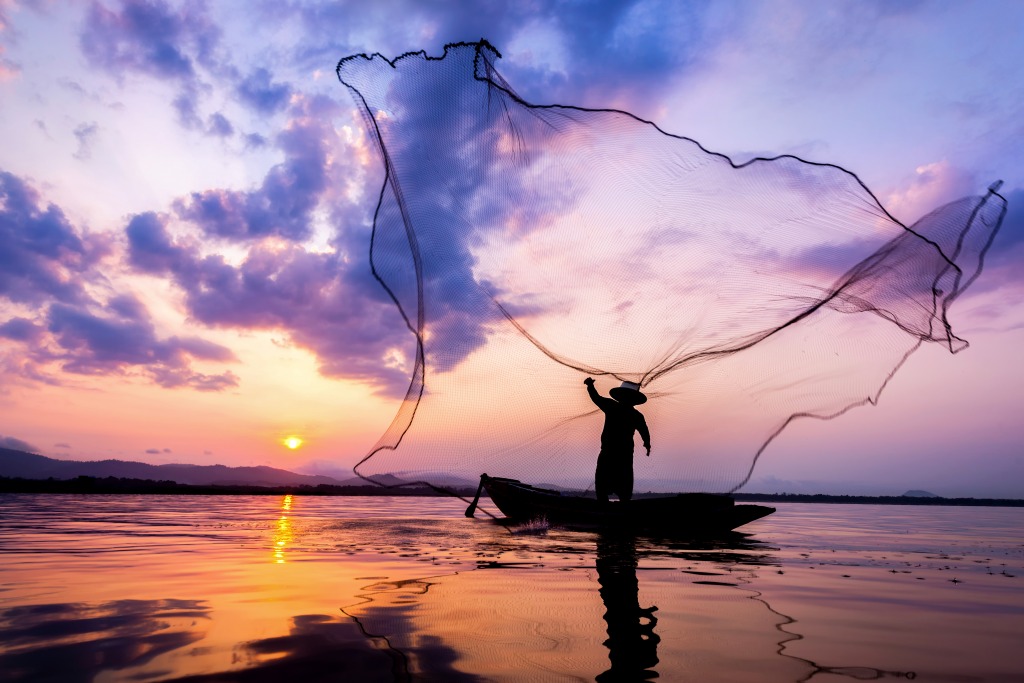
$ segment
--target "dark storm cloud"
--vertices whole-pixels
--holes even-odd
[[[52,204],[45,204],[37,192],[21,179],[9,173],[0,171],[0,296],[19,303],[38,304],[50,299],[65,302],[83,302],[89,299],[83,287],[82,276],[107,251],[103,239],[84,239],[70,223],[60,208]]]

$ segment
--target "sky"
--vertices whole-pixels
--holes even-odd
[[[853,411],[836,421],[796,423],[770,446],[746,490],[894,494],[916,487],[944,495],[1024,497],[1024,365],[1018,353],[1024,342],[1024,166],[1024,5],[1017,2],[526,2],[225,2],[0,0],[0,444],[61,458],[272,466],[346,476],[393,420],[408,378],[408,335],[367,266],[370,225],[383,173],[351,96],[334,74],[339,59],[362,52],[394,57],[414,49],[440,56],[446,43],[486,39],[500,51],[503,76],[526,101],[622,109],[737,160],[785,154],[843,166],[857,174],[889,212],[905,223],[1000,180],[1010,208],[978,283],[953,307],[955,330],[971,347],[955,355],[934,344],[915,354],[886,389],[878,405]]]

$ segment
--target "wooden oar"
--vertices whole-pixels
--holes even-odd
[[[475,512],[478,505],[478,502],[482,492],[487,475],[486,473],[481,475],[479,486],[474,498],[468,507],[465,512],[465,516],[470,518],[474,517]]]

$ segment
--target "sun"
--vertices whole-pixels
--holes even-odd
[[[290,436],[282,440],[283,445],[292,450],[299,448],[303,443],[302,439],[296,436]]]

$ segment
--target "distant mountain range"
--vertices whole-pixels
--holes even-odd
[[[161,481],[167,480],[189,485],[219,485],[282,486],[301,485],[364,486],[367,482],[356,477],[343,480],[323,475],[306,475],[267,466],[233,467],[221,465],[201,465],[179,464],[152,465],[146,463],[111,459],[99,461],[78,461],[60,460],[18,450],[0,448],[0,476],[13,478],[36,479],[73,479],[80,476],[103,478],[112,477]],[[399,479],[386,475],[374,478],[381,483],[391,485],[401,483]]]

